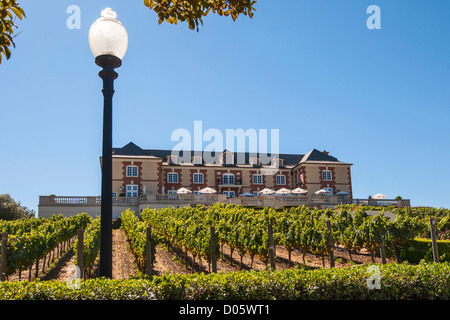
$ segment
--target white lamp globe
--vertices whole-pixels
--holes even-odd
[[[115,57],[121,61],[126,53],[128,45],[128,35],[126,29],[117,19],[117,14],[110,8],[106,8],[101,13],[101,17],[94,22],[90,28],[89,33],[89,44],[93,54],[96,59],[103,56]]]

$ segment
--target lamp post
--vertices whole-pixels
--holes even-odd
[[[103,69],[98,73],[103,82],[104,109],[103,122],[102,170],[101,201],[101,231],[100,264],[99,270],[101,276],[108,278],[112,278],[112,103],[114,91],[114,81],[119,75],[113,70],[120,67],[128,45],[128,37],[125,27],[116,19],[117,15],[111,8],[107,8],[101,12],[101,18],[97,19],[92,25],[89,31],[89,44],[92,52],[95,57],[95,63]]]

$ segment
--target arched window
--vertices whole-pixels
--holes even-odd
[[[234,174],[223,174],[222,177],[224,186],[225,185],[234,185],[235,183],[235,178]]]

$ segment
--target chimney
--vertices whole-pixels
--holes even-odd
[[[321,152],[325,153],[324,154],[328,156],[329,154],[329,152],[325,150]]]

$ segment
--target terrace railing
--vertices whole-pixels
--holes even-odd
[[[118,205],[139,206],[139,204],[179,204],[204,204],[206,205],[218,202],[230,204],[239,204],[245,206],[251,206],[260,207],[264,206],[271,207],[296,206],[308,206],[327,205],[350,204],[376,206],[385,206],[410,207],[410,200],[406,199],[399,200],[391,199],[347,199],[336,196],[288,196],[272,195],[261,197],[247,197],[231,198],[227,199],[227,195],[219,194],[145,194],[138,197],[113,197],[113,204]],[[42,206],[100,206],[101,202],[101,198],[97,196],[40,196],[39,205]]]

